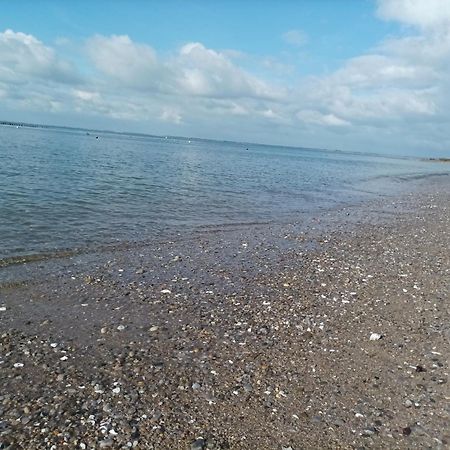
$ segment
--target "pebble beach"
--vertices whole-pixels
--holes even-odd
[[[275,449],[279,450],[388,448],[393,449],[450,449],[450,388],[448,383],[450,346],[450,193],[448,176],[425,183],[413,193],[375,199],[367,204],[327,211],[296,223],[248,225],[201,230],[183,238],[151,243],[93,255],[77,255],[53,261],[14,265],[15,277],[0,278],[0,449]]]

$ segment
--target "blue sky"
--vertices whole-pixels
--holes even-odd
[[[143,132],[253,141],[268,143],[404,154],[445,154],[450,147],[446,130],[449,122],[448,101],[450,46],[450,2],[443,0],[412,0],[222,1],[38,1],[2,2],[0,22],[0,118]]]
[[[283,52],[292,52],[291,46],[283,38],[283,34],[292,30],[300,30],[308,37],[300,58],[286,55],[302,74],[317,74],[334,69],[346,59],[360,54],[375,45],[386,36],[399,31],[396,24],[378,20],[373,13],[374,1],[364,0],[272,1],[197,1],[94,1],[61,2],[53,1],[23,1],[19,2],[3,2],[0,20],[1,28],[19,30],[37,36],[46,43],[55,43],[60,38],[67,38],[79,42],[95,34],[110,35],[126,34],[135,41],[149,43],[160,52],[169,52],[187,42],[202,42],[207,48],[222,49],[234,49],[261,57],[271,55],[283,58]]]

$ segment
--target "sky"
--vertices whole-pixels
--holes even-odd
[[[49,124],[170,135],[391,154],[430,156],[449,156],[450,151],[450,0],[258,0],[182,0],[148,1],[140,0],[16,1],[0,0],[0,119]]]

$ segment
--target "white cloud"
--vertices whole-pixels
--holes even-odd
[[[284,94],[283,90],[270,85],[246,72],[234,64],[222,53],[207,48],[200,43],[188,43],[180,49],[179,56],[172,64],[181,72],[178,79],[181,90],[188,94],[218,98],[232,98],[245,97],[269,99],[280,99]]]
[[[405,24],[423,28],[436,30],[450,25],[450,2],[446,0],[379,0],[377,13],[382,19],[397,21]]]
[[[221,98],[253,97],[258,98],[276,98],[283,95],[283,90],[274,88],[261,80],[247,73],[232,62],[229,49],[224,53],[207,48],[200,43],[188,43],[182,46],[177,54],[163,61],[150,46],[133,42],[128,36],[114,36],[107,37],[98,35],[88,40],[87,49],[90,58],[100,73],[128,88],[160,93]]]
[[[82,90],[75,89],[73,93],[76,98],[83,101],[89,102],[96,101],[100,99],[100,95],[98,92],[94,92]]]
[[[172,75],[167,67],[159,62],[155,51],[148,45],[135,43],[127,35],[113,35],[109,37],[97,35],[87,40],[86,49],[91,60],[100,73],[107,76],[110,80],[114,80],[123,86],[135,89],[148,89],[162,91],[170,90],[170,82]]]
[[[70,103],[71,99],[69,86],[75,86],[83,81],[74,65],[59,56],[54,49],[46,45],[34,36],[20,32],[9,30],[0,33],[0,96],[2,100],[2,111],[18,111],[27,115],[31,112],[47,112],[55,114],[65,110]]]
[[[79,79],[72,66],[67,62],[57,57],[53,49],[44,45],[44,44],[33,36],[8,29],[0,34],[0,79],[9,83],[27,83],[30,77],[35,77],[49,82],[72,83]]]
[[[297,113],[297,118],[304,123],[317,125],[324,126],[338,126],[338,127],[351,125],[349,122],[330,113],[324,114],[318,111],[310,110],[302,110]]]
[[[170,122],[176,124],[181,124],[182,122],[182,117],[178,110],[172,107],[164,107],[161,113],[160,118],[164,121]]]

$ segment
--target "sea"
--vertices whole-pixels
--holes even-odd
[[[161,239],[207,227],[224,227],[232,225],[289,222],[304,215],[367,201],[376,197],[389,196],[407,188],[408,181],[432,175],[448,174],[448,166],[412,158],[398,158],[379,155],[328,150],[263,145],[166,136],[155,136],[59,128],[43,128],[0,126],[0,265],[43,254],[49,255],[67,251],[88,251],[92,249]]]

